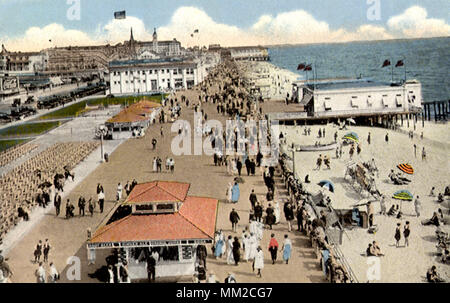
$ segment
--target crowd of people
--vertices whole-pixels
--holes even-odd
[[[20,220],[28,220],[34,208],[38,206],[46,207],[50,203],[51,189],[55,175],[61,175],[63,176],[68,167],[74,167],[88,156],[92,151],[98,147],[98,142],[70,142],[66,143],[57,143],[9,171],[0,179],[1,207],[2,211],[0,214],[0,241],[12,227],[18,224]]]

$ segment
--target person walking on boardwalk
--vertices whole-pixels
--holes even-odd
[[[240,191],[239,186],[237,182],[235,182],[232,188],[231,201],[233,203],[237,203],[239,199],[240,195]]]
[[[56,216],[59,216],[60,212],[61,202],[62,199],[60,194],[57,192],[55,195],[54,200],[54,204],[56,211]]]
[[[409,221],[406,221],[403,232],[404,237],[405,241],[405,247],[408,247],[409,246],[409,242],[410,230]]]
[[[46,272],[43,266],[43,263],[41,262],[40,261],[39,266],[35,273],[37,279],[37,283],[46,283]]]
[[[367,139],[368,145],[372,144],[371,143],[371,134],[369,131]]]
[[[88,209],[91,216],[92,218],[94,211],[95,207],[94,202],[92,197],[91,196],[88,202]]]
[[[234,208],[233,208],[229,215],[229,219],[232,224],[232,231],[235,232],[236,232],[236,228],[240,219],[239,215]]]
[[[34,262],[36,263],[40,262],[40,258],[42,253],[42,242],[40,239],[34,251],[34,258],[35,256]]]
[[[400,246],[401,234],[401,223],[397,223],[397,226],[394,237],[396,241],[396,247],[398,248]]]
[[[105,197],[105,195],[103,191],[100,191],[98,194],[98,201],[101,214],[102,213],[103,213]]]
[[[226,247],[226,260],[227,264],[232,264],[234,263],[233,250],[233,239],[231,235],[229,235],[227,240]]]
[[[117,187],[116,194],[116,201],[120,201],[122,198],[123,188],[120,182],[119,182]]]
[[[262,278],[261,269],[265,268],[264,267],[264,255],[261,246],[258,246],[253,263],[252,267],[253,271],[256,269],[258,270],[256,275]]]
[[[152,149],[155,150],[157,142],[157,141],[154,137],[151,142],[152,144]]]
[[[79,212],[79,216],[85,216],[85,206],[86,202],[84,197],[82,196],[80,196],[78,202]]]
[[[45,239],[45,242],[43,246],[43,260],[44,262],[48,262],[48,258],[50,249],[51,247],[48,239]]]
[[[278,246],[279,246],[274,234],[271,234],[271,239],[270,241],[268,250],[269,250],[271,254],[272,264],[275,264],[277,257]]]
[[[241,245],[239,241],[238,237],[234,237],[234,240],[232,248],[232,252],[234,261],[236,266],[238,266],[240,259],[240,251]]]
[[[286,263],[287,265],[291,255],[292,243],[290,239],[289,239],[287,234],[285,235],[284,236],[284,240],[282,248],[283,254],[283,259]]]
[[[249,200],[251,204],[252,209],[254,210],[255,206],[258,201],[257,197],[254,191],[254,189],[252,189],[252,191],[249,197]]]
[[[288,224],[288,231],[291,232],[292,228],[292,223],[294,219],[294,212],[292,206],[290,202],[286,202],[284,206],[284,212],[285,218]]]

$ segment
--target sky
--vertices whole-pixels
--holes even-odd
[[[8,50],[19,51],[34,51],[56,46],[114,44],[129,39],[131,27],[136,40],[152,40],[153,27],[157,29],[158,40],[171,40],[175,38],[181,42],[183,46],[206,45],[218,43],[224,46],[346,42],[350,41],[440,37],[450,35],[450,0],[247,0],[130,0],[126,1],[112,0],[0,0],[0,41]],[[122,20],[114,20],[114,11],[126,10],[127,18]],[[196,28],[198,32],[191,36]]]

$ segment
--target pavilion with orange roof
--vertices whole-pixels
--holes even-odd
[[[153,181],[145,183],[137,184],[130,193],[126,200],[120,206],[130,209],[129,213],[111,221],[112,213],[107,222],[96,230],[87,244],[88,251],[93,252],[98,249],[118,249],[127,258],[129,274],[131,279],[142,279],[147,277],[146,260],[148,256],[156,253],[158,259],[156,263],[156,277],[164,277],[194,275],[195,271],[196,253],[197,246],[212,243],[214,237],[218,205],[218,200],[212,198],[188,196],[190,184],[186,183],[166,181]]]

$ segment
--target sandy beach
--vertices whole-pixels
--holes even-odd
[[[352,126],[345,130],[338,130],[336,125],[311,126],[311,136],[303,135],[304,126],[281,126],[280,130],[287,133],[287,143],[310,145],[316,142],[327,143],[334,141],[334,133],[338,131],[338,141],[348,132],[353,131],[359,135],[362,152],[358,157],[355,152],[353,162],[368,162],[373,158],[379,170],[379,178],[375,178],[378,190],[389,198],[385,203],[388,210],[392,204],[400,204],[400,201],[391,198],[394,192],[401,189],[408,189],[415,197],[419,195],[422,206],[422,211],[419,218],[415,217],[414,202],[402,202],[403,217],[399,220],[393,217],[379,215],[380,203],[374,205],[375,214],[374,222],[379,228],[376,234],[368,234],[367,229],[357,228],[345,231],[341,248],[360,282],[366,282],[368,265],[365,251],[369,243],[375,240],[379,243],[385,256],[380,258],[381,270],[381,280],[372,282],[424,282],[427,269],[433,265],[437,266],[439,273],[448,280],[450,273],[448,265],[442,264],[437,254],[435,230],[435,226],[422,226],[420,221],[431,218],[436,209],[441,208],[448,223],[449,215],[449,199],[439,205],[436,197],[428,196],[432,187],[436,187],[436,195],[446,187],[450,176],[448,162],[449,164],[450,133],[448,124],[426,122],[424,129],[421,122],[416,125],[413,139],[409,138],[407,133],[373,127]],[[367,194],[360,195],[344,177],[349,158],[349,146],[343,146],[344,153],[341,159],[336,159],[335,151],[323,152],[296,152],[296,160],[298,177],[303,180],[308,173],[312,183],[307,185],[307,189],[315,194],[321,188],[315,184],[322,180],[330,180],[335,186],[335,193],[329,193],[334,209],[350,209],[356,204],[367,201]],[[401,163],[410,163],[414,169],[414,175],[409,176],[412,182],[408,185],[395,185],[389,181],[388,174],[391,169],[398,170],[395,166]],[[407,220],[411,224],[410,247],[395,248],[394,236],[396,224],[402,222],[402,228]],[[318,154],[327,155],[331,158],[331,170],[322,167],[319,171],[315,170]],[[326,138],[318,139],[318,129],[325,129]],[[421,159],[422,146],[426,148],[426,160]],[[372,138],[370,146],[366,141],[369,131]],[[440,227],[446,232],[450,231],[449,224]],[[384,141],[385,133],[389,133],[389,144]],[[414,129],[411,122],[410,129],[403,127],[406,132]],[[417,155],[414,154],[414,143],[417,147]],[[361,210],[365,211],[367,207],[363,206]],[[420,139],[421,131],[424,137]]]

